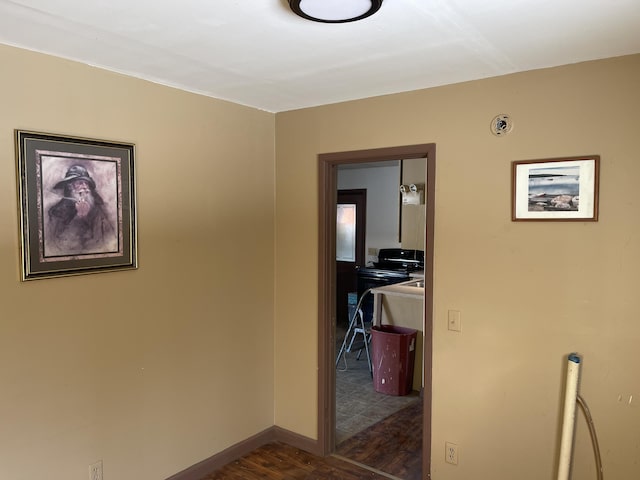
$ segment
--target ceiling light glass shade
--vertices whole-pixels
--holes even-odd
[[[290,8],[298,15],[309,20],[327,23],[342,23],[360,20],[368,17],[374,14],[380,9],[383,0],[289,0]]]

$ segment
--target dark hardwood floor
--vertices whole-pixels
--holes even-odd
[[[405,480],[419,480],[421,476],[422,446],[422,408],[420,400],[414,403],[348,439],[341,443],[336,450],[336,456],[320,457],[280,442],[269,443],[234,461],[202,478],[204,480],[354,480],[398,478]],[[367,465],[371,470],[358,465]]]
[[[336,450],[336,454],[405,480],[420,480],[422,465],[422,439],[423,427],[422,402],[418,399],[413,403],[372,426],[339,444]]]
[[[274,442],[261,447],[240,459],[230,463],[205,477],[201,480],[366,480],[372,480],[385,479],[385,477],[335,457],[319,457],[279,442]]]

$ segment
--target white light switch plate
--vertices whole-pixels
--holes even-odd
[[[448,330],[454,331],[461,332],[461,318],[460,311],[454,310],[448,310]]]

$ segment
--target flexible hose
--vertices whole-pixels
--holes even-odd
[[[599,446],[595,429],[595,426],[588,407],[584,399],[578,394],[576,398],[578,403],[582,409],[585,415],[589,429],[590,434],[594,450],[596,463],[597,472],[597,476],[598,480],[603,480],[603,470]]]

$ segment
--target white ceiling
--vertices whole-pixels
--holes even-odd
[[[378,14],[359,22],[340,24],[313,23],[292,14],[285,0],[0,0],[0,42],[73,60],[201,94],[275,112],[418,89],[558,65],[640,52],[640,0],[385,0]]]

